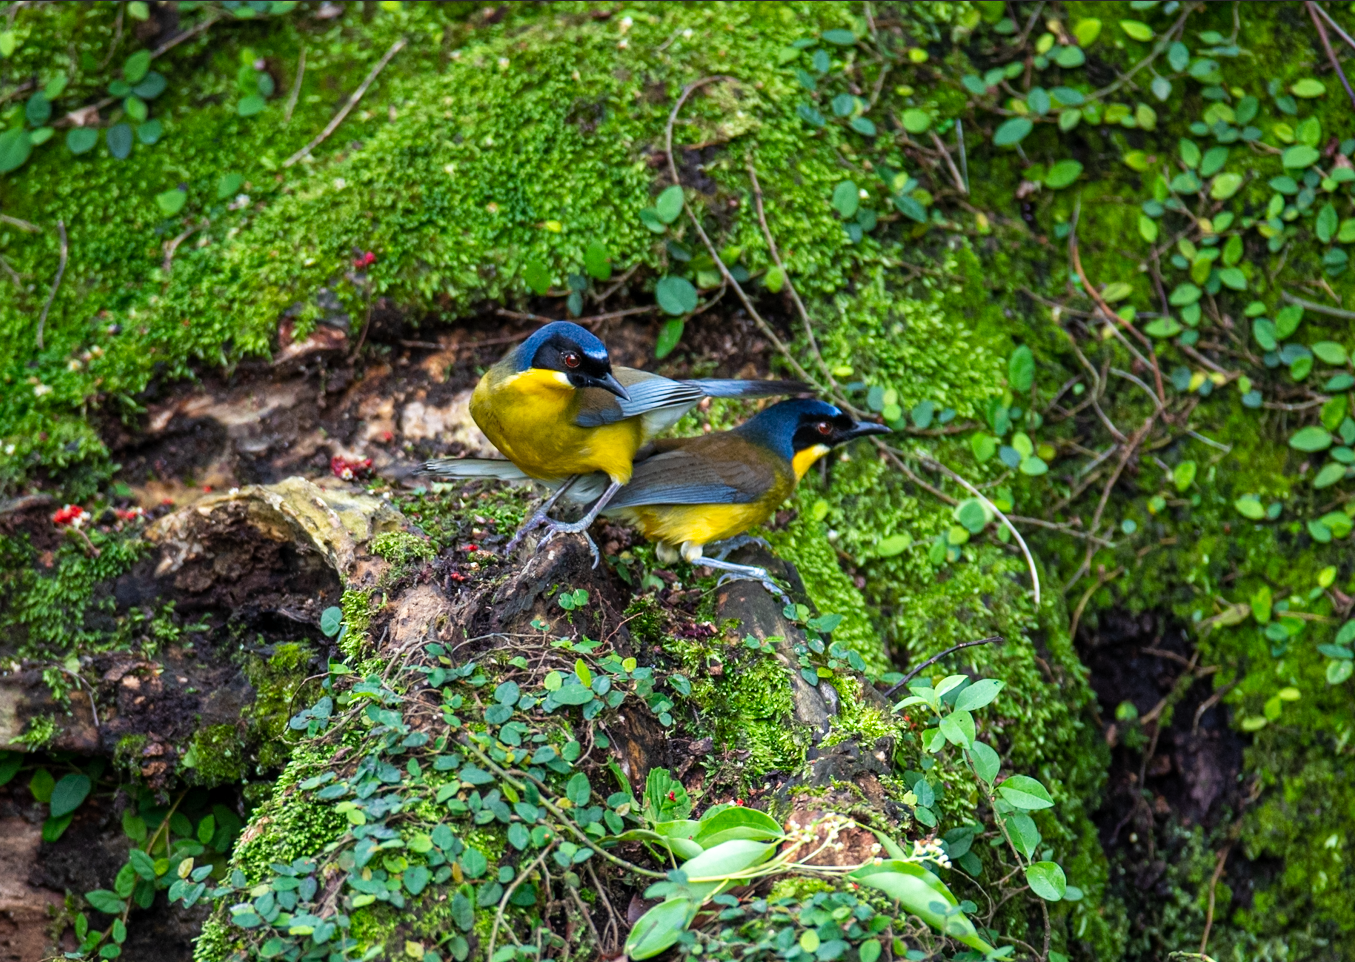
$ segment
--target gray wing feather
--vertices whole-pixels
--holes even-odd
[[[698,379],[686,382],[699,387],[704,395],[721,398],[759,397],[814,393],[813,387],[802,382],[790,380],[711,379]]]
[[[630,396],[629,400],[622,400],[600,389],[587,389],[599,396],[579,412],[576,422],[580,427],[596,427],[639,416],[645,418],[647,433],[652,435],[667,429],[694,405],[706,396],[724,398],[759,397],[811,393],[813,388],[799,381],[773,380],[713,379],[675,380],[632,369],[617,368],[616,372]]]
[[[776,480],[773,471],[765,466],[731,461],[713,462],[697,457],[685,450],[679,449],[658,454],[637,465],[631,481],[617,493],[607,507],[619,508],[658,504],[736,504],[751,503],[763,495]]]
[[[581,410],[575,422],[582,427],[596,427],[670,408],[679,408],[674,420],[705,396],[703,390],[695,384],[655,376],[626,386],[630,397],[626,401],[608,394],[609,401],[590,410]]]

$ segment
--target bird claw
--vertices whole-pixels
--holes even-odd
[[[592,556],[592,568],[597,569],[600,563],[600,553],[595,543],[587,531],[587,525],[582,526],[578,523],[562,523],[547,519],[546,523],[549,529],[540,542],[540,546],[544,546],[558,534],[581,534],[585,540]]]
[[[726,573],[717,580],[717,588],[734,581],[752,581],[759,584],[784,604],[791,604],[789,596],[768,576],[759,577],[752,574],[746,574]]]
[[[720,548],[712,557],[722,561],[727,559],[729,554],[738,549],[750,545],[757,545],[771,551],[771,544],[761,537],[745,535],[740,535],[718,543]]]
[[[550,520],[544,508],[537,511],[522,523],[504,549],[504,554],[511,554],[519,545],[527,534],[546,523]]]
[[[733,581],[753,581],[762,585],[766,590],[785,604],[791,604],[789,596],[776,584],[766,570],[760,567],[736,565],[726,562],[720,565],[709,565],[711,560],[723,560],[705,557],[697,559],[694,564],[706,563],[711,567],[724,567],[726,572],[717,579],[717,588]]]

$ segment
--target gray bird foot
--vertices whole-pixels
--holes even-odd
[[[719,549],[711,556],[719,560],[725,560],[734,551],[749,545],[758,545],[770,551],[771,547],[770,543],[764,539],[759,537],[746,535],[741,535],[707,546],[707,548],[714,547]]]
[[[564,534],[582,534],[590,550],[593,562],[591,568],[596,569],[600,563],[600,552],[587,530],[591,524],[592,518],[586,518],[577,522],[569,523],[559,522],[549,518],[544,522],[548,529],[547,533],[540,542],[540,546],[544,546],[557,535]]]
[[[550,521],[545,506],[532,514],[517,530],[504,549],[504,555],[511,554],[520,544],[527,534]]]
[[[773,580],[767,571],[760,567],[732,563],[719,558],[708,557],[703,555],[690,562],[695,566],[705,566],[726,572],[717,582],[717,588],[730,581],[747,580],[758,582],[775,597],[779,599],[785,604],[790,604],[790,598]]]

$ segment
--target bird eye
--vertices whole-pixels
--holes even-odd
[[[581,360],[579,354],[571,351],[565,352],[562,356],[563,363],[569,368],[573,369],[579,367]]]
[[[820,434],[826,436],[832,433],[832,424],[826,421],[821,421],[817,423],[816,428]]]

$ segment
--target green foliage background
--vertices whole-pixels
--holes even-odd
[[[1220,958],[1337,959],[1355,952],[1355,911],[1350,904],[1351,638],[1342,631],[1355,591],[1349,536],[1351,289],[1350,107],[1305,4],[995,3],[513,4],[496,20],[474,4],[369,3],[323,21],[312,4],[177,4],[185,24],[218,21],[153,61],[168,86],[147,103],[162,132],[118,161],[105,140],[75,156],[58,118],[100,98],[136,49],[133,4],[32,4],[6,12],[4,127],[46,141],[1,178],[0,487],[7,496],[41,488],[94,504],[107,496],[111,470],[98,419],[136,416],[145,388],[269,354],[283,313],[314,325],[324,288],[357,315],[379,295],[428,326],[456,322],[487,301],[521,303],[541,285],[563,294],[597,243],[648,292],[662,277],[683,275],[713,294],[714,264],[680,260],[666,239],[701,250],[683,219],[654,232],[639,215],[669,183],[661,156],[670,112],[682,86],[712,75],[733,76],[690,97],[673,141],[717,145],[687,200],[792,339],[790,355],[830,392],[899,426],[895,461],[856,451],[797,495],[798,518],[775,542],[801,569],[822,610],[853,613],[843,627],[872,659],[919,660],[964,639],[1002,633],[1007,645],[975,654],[974,665],[1007,683],[999,732],[1006,763],[1041,777],[1059,804],[1039,825],[1085,899],[1056,909],[1059,950],[1087,958],[1146,958],[1199,945],[1215,851],[1233,837],[1247,859],[1276,859],[1281,868],[1245,900],[1220,887],[1210,952]],[[1112,609],[1167,614],[1190,630],[1246,748],[1255,801],[1213,836],[1189,827],[1158,932],[1133,933],[1092,822],[1109,761],[1069,629]],[[7,615],[27,655],[96,643],[59,621],[123,551],[95,567],[68,545],[56,580],[34,575],[24,544],[5,542]],[[981,488],[1027,537],[1041,577],[1042,604],[1034,605],[1025,562],[996,522],[971,528],[919,480],[959,503],[971,495],[931,466],[939,462]],[[406,42],[336,133],[298,164],[286,165],[397,40]],[[814,342],[787,305],[752,199],[751,163],[789,280],[807,303]],[[67,75],[49,119],[31,95]],[[947,818],[964,819],[975,802],[955,794],[941,804]],[[759,712],[753,693],[724,693],[731,711]],[[287,104],[303,47],[307,66],[289,120]],[[142,107],[105,106],[101,130]],[[352,274],[355,252],[377,255],[364,280]],[[1022,344],[1031,351],[1033,378],[1011,359]],[[1327,4],[1330,16],[1355,28],[1347,5]],[[766,764],[788,748],[768,734]]]

